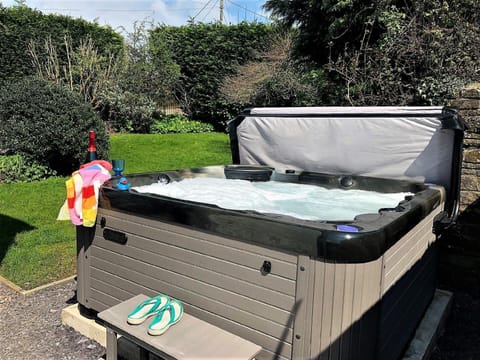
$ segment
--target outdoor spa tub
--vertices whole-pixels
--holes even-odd
[[[246,111],[229,123],[233,165],[127,175],[132,187],[127,191],[117,190],[115,178],[101,187],[96,228],[77,227],[78,273],[78,301],[83,312],[99,312],[141,293],[148,295],[164,293],[182,301],[188,313],[260,345],[263,349],[257,359],[398,359],[403,353],[435,291],[436,238],[456,218],[463,125],[453,110],[434,107],[327,108],[256,108]],[[255,197],[258,207],[248,202]],[[376,195],[382,200],[375,207]]]

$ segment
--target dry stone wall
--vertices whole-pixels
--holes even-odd
[[[440,284],[450,288],[459,288],[480,295],[480,84],[461,91],[460,97],[451,101],[449,105],[457,108],[467,127],[465,134],[461,180],[460,207],[461,212],[456,223],[440,240],[440,252],[439,275]]]
[[[478,199],[480,198],[480,84],[477,88],[466,89],[461,92],[459,99],[452,100],[450,105],[458,108],[460,114],[465,121],[467,128],[465,133],[461,187],[461,196],[460,200],[461,210],[464,210]]]

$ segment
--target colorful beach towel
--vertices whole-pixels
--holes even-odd
[[[113,168],[109,162],[101,160],[96,160],[81,166],[79,170],[72,173],[72,177],[66,181],[67,198],[66,202],[70,220],[75,225],[82,225],[88,227],[94,227],[96,218],[98,205],[98,194],[100,186],[111,177],[109,171]],[[58,219],[60,219],[65,212],[61,209]]]

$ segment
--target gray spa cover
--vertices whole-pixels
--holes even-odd
[[[332,174],[344,174],[397,179],[406,179],[442,185],[448,189],[451,183],[452,161],[454,142],[454,131],[442,127],[442,118],[446,116],[442,111],[442,107],[303,107],[301,108],[253,108],[235,120],[238,145],[239,163],[269,165],[279,170],[290,169]]]

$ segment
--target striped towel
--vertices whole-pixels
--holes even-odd
[[[100,160],[96,160],[81,166],[79,170],[72,173],[72,177],[66,181],[67,199],[67,204],[71,222],[75,225],[82,225],[88,227],[94,227],[96,218],[98,205],[98,194],[100,186],[111,177],[109,172],[112,168],[111,164],[106,161]]]

